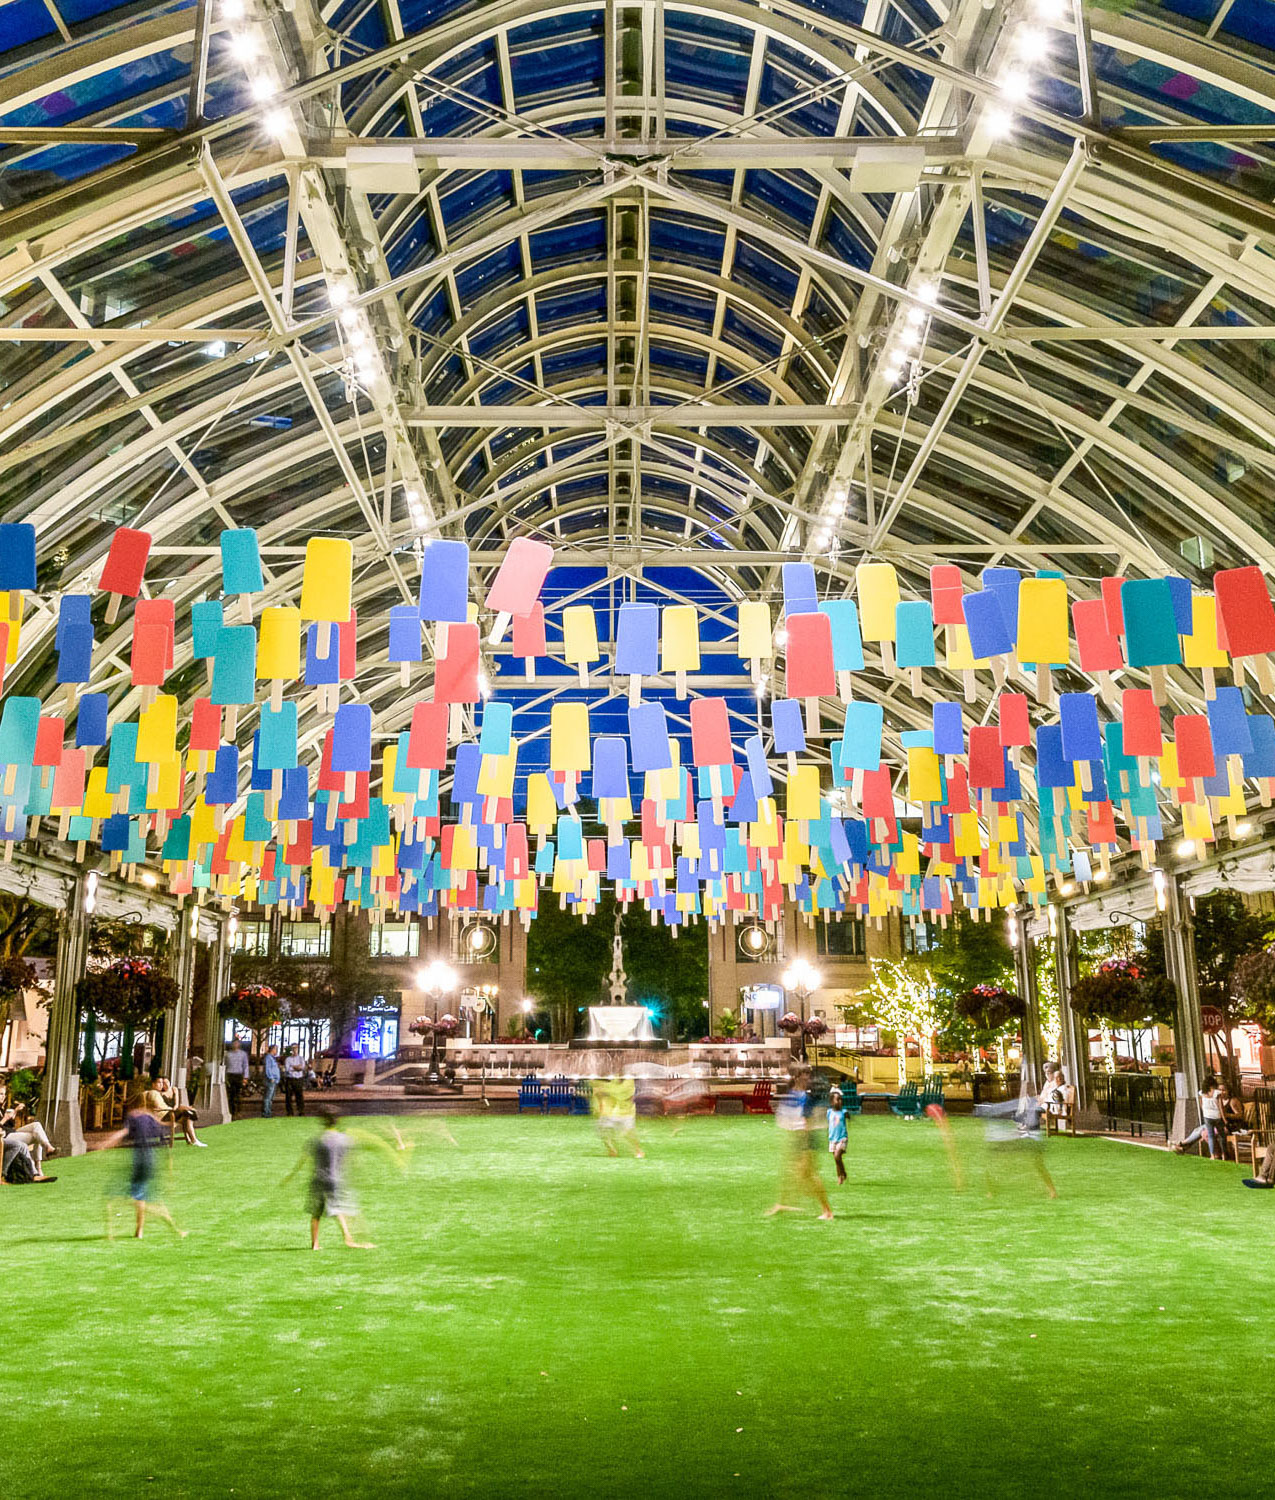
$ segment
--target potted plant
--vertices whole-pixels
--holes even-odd
[[[290,1012],[287,1002],[271,987],[263,983],[246,983],[233,991],[221,1001],[218,1008],[220,1015],[237,1021],[251,1030],[256,1041],[256,1050],[260,1053],[262,1037],[270,1028],[286,1019]]]

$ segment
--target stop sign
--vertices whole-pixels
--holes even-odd
[[[1205,1032],[1214,1033],[1222,1032],[1226,1029],[1224,1013],[1220,1008],[1212,1005],[1202,1005],[1201,1010],[1202,1028]]]

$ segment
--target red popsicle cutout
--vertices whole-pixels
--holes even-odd
[[[165,672],[171,672],[174,664],[175,618],[175,601],[165,598],[152,599],[139,599],[134,610],[134,629],[144,626],[149,629],[160,628],[164,633],[167,644],[165,662]]]
[[[1123,751],[1126,756],[1139,757],[1159,757],[1163,748],[1160,708],[1155,704],[1152,689],[1125,689],[1122,695]]]
[[[114,534],[100,580],[100,590],[110,595],[106,616],[107,623],[114,623],[119,611],[121,597],[136,598],[140,591],[152,539],[149,533],[120,526]]]
[[[1257,565],[1216,572],[1214,579],[1219,628],[1225,630],[1226,647],[1232,658],[1259,655],[1275,651],[1275,611],[1262,570]]]
[[[65,751],[55,770],[53,784],[51,806],[60,811],[64,809],[77,810],[83,806],[86,783],[86,755],[83,749],[73,748]]]
[[[1072,606],[1073,627],[1078,647],[1081,670],[1092,673],[1121,670],[1125,664],[1117,633],[1112,631],[1109,606],[1104,599],[1076,600]],[[1123,624],[1118,589],[1115,593],[1116,609],[1119,613],[1118,623]],[[1120,580],[1104,580],[1104,584]]]
[[[221,708],[213,705],[209,698],[195,698],[192,707],[190,750],[199,753],[215,753],[221,744]]]
[[[1025,747],[1031,745],[1031,732],[1029,704],[1025,694],[1002,692],[998,700],[999,733],[1000,743],[1003,747]]]
[[[1118,577],[1101,579],[1101,595],[1107,619],[1108,632],[1118,637],[1124,635],[1123,610],[1121,592],[1125,579]]]
[[[448,647],[446,656],[437,658],[435,664],[435,701],[443,703],[473,704],[479,701],[478,679],[480,644],[477,623],[451,624],[448,630]]]
[[[964,589],[960,568],[952,563],[931,566],[930,578],[934,625],[960,625],[965,623],[962,601]]]
[[[417,770],[444,770],[447,763],[448,708],[444,701],[419,702],[414,706],[406,757],[406,767]]]
[[[513,655],[524,658],[542,656],[546,654],[546,640],[543,604],[538,600],[529,614],[513,617]]]
[[[790,698],[807,699],[836,694],[836,679],[833,656],[830,618],[822,612],[790,615],[787,619],[786,670],[786,691]]]
[[[65,721],[62,717],[42,716],[38,722],[34,762],[35,767],[56,767],[61,763],[64,753],[64,741]]]
[[[169,640],[165,627],[161,624],[145,624],[135,620],[130,662],[131,666],[131,678],[133,686],[157,688],[163,685],[166,676],[169,648]]]
[[[357,611],[352,607],[348,621],[338,624],[338,677],[340,681],[353,681],[356,675]]]
[[[724,699],[701,697],[691,701],[690,715],[692,734],[692,754],[696,766],[723,766],[733,764],[734,757],[727,706]]]
[[[969,733],[969,786],[979,789],[1001,789],[1005,783],[1004,759],[999,728],[992,726],[972,726]]]
[[[1214,776],[1216,770],[1215,758],[1208,717],[1201,715],[1180,715],[1174,717],[1174,736],[1177,752],[1179,776],[1191,780]]]
[[[890,767],[882,766],[875,770],[865,771],[863,775],[862,790],[862,808],[865,816],[869,818],[889,817],[893,815],[893,797]]]

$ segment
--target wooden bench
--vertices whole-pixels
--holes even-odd
[[[1076,1136],[1076,1091],[1074,1086],[1068,1085],[1063,1087],[1061,1104],[1054,1109],[1043,1110],[1043,1121],[1046,1135],[1054,1133],[1069,1133]]]

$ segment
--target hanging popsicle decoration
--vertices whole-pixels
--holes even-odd
[[[738,605],[738,654],[740,658],[749,662],[751,679],[756,684],[761,684],[764,676],[763,662],[773,656],[772,624],[769,605],[762,601],[744,601]]]
[[[64,688],[64,702],[69,713],[75,705],[77,685],[88,685],[91,676],[94,635],[91,614],[92,601],[90,595],[62,595],[59,604],[59,612],[55,635],[55,647],[57,659],[56,681]]]
[[[337,626],[351,619],[353,548],[347,539],[319,537],[308,540],[304,562],[300,612],[303,619],[316,622],[316,653],[320,661],[327,662],[333,655],[337,645]]]
[[[113,624],[117,619],[122,598],[127,597],[136,599],[140,592],[152,539],[148,532],[119,527],[113,536],[98,587],[109,596],[105,619],[108,624]]]
[[[494,644],[502,641],[511,620],[529,615],[537,603],[554,555],[552,545],[520,536],[511,542],[486,596],[485,607],[497,613],[488,639]]]
[[[659,609],[653,604],[628,602],[621,604],[617,617],[614,671],[619,676],[627,676],[629,680],[628,697],[630,704],[641,703],[643,678],[655,675],[659,669]]]
[[[818,607],[830,620],[834,664],[840,698],[843,703],[849,703],[853,696],[851,672],[864,669],[864,661],[858,607],[854,599],[842,598],[822,602]]]
[[[525,679],[529,682],[536,681],[536,658],[547,655],[546,633],[543,603],[538,600],[528,614],[513,616],[513,654],[523,659]]]
[[[932,607],[928,602],[920,600],[902,601],[896,605],[894,634],[897,666],[908,671],[912,693],[919,696],[921,690],[921,674],[923,669],[935,667],[936,661]]]
[[[590,664],[600,658],[595,615],[592,607],[588,605],[576,605],[564,609],[562,617],[564,658],[568,665],[575,666],[578,670],[580,687],[588,687]]]
[[[270,683],[270,708],[277,713],[282,708],[284,686],[297,680],[302,674],[301,653],[302,622],[300,610],[287,606],[272,606],[262,612],[257,652],[256,678]]]
[[[1192,631],[1183,640],[1183,662],[1186,667],[1201,672],[1206,698],[1212,699],[1216,694],[1216,671],[1230,665],[1229,657],[1219,644],[1217,602],[1213,595],[1197,594],[1192,598]]]
[[[785,665],[786,691],[791,698],[805,700],[806,734],[813,737],[820,733],[819,698],[836,694],[836,679],[832,646],[831,623],[828,616],[817,610],[809,614],[796,614],[788,617]]]
[[[1242,685],[1246,662],[1250,665],[1263,694],[1275,694],[1275,676],[1268,656],[1275,651],[1275,611],[1262,570],[1257,565],[1216,572],[1214,580],[1219,640],[1224,639],[1225,647],[1231,659],[1237,685]]]
[[[681,700],[687,697],[687,673],[700,671],[700,648],[697,611],[693,606],[677,605],[664,608],[661,619],[660,661],[661,671],[665,674],[672,672],[674,676],[676,696]]]
[[[7,594],[7,618],[11,622],[21,618],[22,592],[34,592],[37,586],[36,549],[35,528],[31,523],[0,523],[0,594]]]
[[[895,639],[896,610],[901,598],[897,576],[893,564],[866,562],[856,566],[856,587],[858,598],[862,640],[879,644],[883,670],[892,675],[894,668],[893,644]]]
[[[411,665],[423,660],[420,609],[409,604],[390,606],[388,628],[388,658],[391,664],[399,665],[399,684],[405,689],[410,686]]]
[[[1160,707],[1167,702],[1166,666],[1182,664],[1182,656],[1170,587],[1166,579],[1122,580],[1120,600],[1129,667],[1146,669],[1149,673],[1154,701]]]
[[[264,587],[257,534],[254,528],[224,529],[220,536],[223,593],[228,596],[239,596],[238,617],[242,624],[252,620],[252,595],[261,592]]]
[[[1118,634],[1111,629],[1110,613],[1104,600],[1100,598],[1075,601],[1072,606],[1072,618],[1081,670],[1095,678],[1105,699],[1115,691],[1110,673],[1123,669],[1125,664]]]
[[[1048,707],[1053,704],[1052,668],[1066,666],[1070,656],[1067,586],[1065,580],[1051,577],[1036,577],[1022,580],[1018,589],[1017,628],[1017,656],[1021,665],[1035,668],[1037,701]]]

